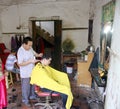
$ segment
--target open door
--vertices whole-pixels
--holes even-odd
[[[52,67],[53,67],[58,70],[61,70],[61,47],[62,31],[62,21],[60,20],[35,20],[33,21],[32,22],[32,31],[33,43],[33,47],[35,51],[39,53],[42,52],[42,53],[51,55],[52,59],[52,64],[51,62]]]

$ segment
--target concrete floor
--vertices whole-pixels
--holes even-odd
[[[73,109],[103,109],[103,107],[102,107],[95,102],[88,102],[91,101],[91,99],[96,99],[95,92],[93,89],[86,87],[87,88],[83,87],[77,87],[76,82],[76,81],[72,79],[70,80],[71,82],[71,86],[74,98],[72,107],[70,108]],[[29,108],[27,107],[21,103],[21,84],[20,82],[16,82],[8,89],[7,93],[8,91],[8,105],[7,109],[33,109],[34,105],[34,104],[31,100],[31,106],[33,107]],[[91,106],[92,104],[92,108],[90,108]]]

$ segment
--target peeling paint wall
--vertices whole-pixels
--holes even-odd
[[[113,25],[113,32],[111,48],[113,50],[113,54],[111,51],[110,55],[110,59],[108,75],[106,91],[105,105],[105,109],[120,109],[120,49],[119,45],[120,41],[120,31],[119,33],[120,29],[120,0],[116,0],[116,4],[115,15]],[[93,31],[94,35],[94,43],[96,46],[96,47],[100,45],[100,43],[99,45],[100,41],[99,37],[100,39],[101,25],[101,20],[102,10],[102,6],[106,4],[112,0],[95,0],[95,4],[96,8],[94,11],[95,12],[94,21],[94,27]]]
[[[113,30],[112,43],[111,48],[113,51],[112,53],[111,51],[110,64],[110,68],[108,74],[108,82],[106,92],[106,98],[105,109],[120,109],[120,49],[119,45],[120,41],[120,33],[119,35],[120,27],[120,0],[116,0],[115,16],[114,19],[113,26]]]
[[[94,4],[95,2],[94,6],[95,4],[94,15],[93,28],[93,42],[95,46],[95,47],[99,47],[100,45],[100,39],[101,25],[102,11],[102,6],[106,4],[112,0],[93,0],[95,1]]]
[[[89,12],[90,4],[90,0],[79,0],[77,1],[68,1],[50,2],[34,4],[30,4],[14,5],[7,8],[1,13],[2,31],[3,33],[20,32],[28,32],[28,21],[30,17],[35,17],[43,19],[48,19],[50,20],[52,16],[60,16],[60,18],[62,21],[62,28],[88,28]],[[73,40],[76,46],[75,50],[73,51],[79,52],[84,49],[88,46],[88,29],[83,29],[85,30],[79,29],[77,30],[66,30],[62,31],[62,41],[68,37],[71,37]],[[20,29],[22,30],[17,30],[16,27],[20,25],[18,24],[22,24],[25,28]],[[9,34],[8,36],[10,36]],[[4,41],[4,38],[3,39]]]

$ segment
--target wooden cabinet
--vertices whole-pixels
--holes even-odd
[[[89,67],[93,58],[94,54],[95,53],[88,53],[88,60],[86,61],[82,61],[78,60],[77,63],[77,74],[78,72],[77,85],[80,86],[90,86],[91,88],[92,79],[91,75],[89,71]]]

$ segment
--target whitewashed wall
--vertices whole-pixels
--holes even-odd
[[[4,33],[19,32],[28,32],[28,21],[30,17],[34,17],[46,19],[50,19],[52,15],[53,16],[60,16],[60,18],[63,22],[63,28],[88,28],[89,11],[90,1],[91,0],[80,0],[78,1],[72,1],[66,2],[68,1],[52,2],[48,2],[37,4],[23,4],[18,6],[14,5],[9,7],[2,12],[1,14],[2,30],[0,30]],[[87,29],[85,30],[73,30],[63,31],[62,34],[63,39],[65,39],[67,37],[71,37],[74,41],[76,45],[75,51],[80,51],[86,48],[88,44],[87,42],[88,38],[88,31]],[[19,26],[19,23],[23,25],[26,28],[22,28],[22,30],[16,30],[16,27]],[[3,37],[3,41],[6,41],[6,38]],[[11,35],[6,35],[7,38],[7,36],[9,37]],[[7,46],[9,47],[8,44]],[[77,43],[78,42],[80,43]]]
[[[115,53],[115,55],[111,53],[110,68],[108,74],[109,74],[108,77],[108,81],[106,93],[106,98],[105,109],[120,109],[120,49],[119,45],[120,41],[120,0],[116,0],[116,6],[115,15],[113,27],[113,36],[112,43],[111,47],[112,49]]]
[[[0,42],[2,42],[2,35],[1,28],[2,30],[1,19],[1,15],[0,17]]]
[[[95,47],[99,47],[100,45],[100,39],[101,25],[102,11],[102,6],[106,4],[112,0],[94,0],[95,5],[94,3],[95,7],[94,5],[94,15],[93,28],[93,42],[95,46]]]
[[[111,52],[110,61],[110,65],[108,75],[106,91],[106,92],[105,109],[120,109],[120,49],[119,45],[120,41],[120,37],[119,33],[120,29],[120,0],[116,0],[117,3],[116,4],[115,16],[114,20],[113,29],[112,44],[111,47],[115,53],[117,53],[116,55],[112,55],[112,54]],[[95,10],[94,23],[94,27],[93,31],[94,35],[94,44],[97,46],[101,45],[99,43],[100,39],[101,23],[102,7],[104,5],[110,1],[112,0],[94,0],[96,1],[95,8],[96,8]]]
[[[67,31],[63,31],[64,36],[62,40],[65,40],[67,36],[68,37],[72,37],[71,38],[73,41],[75,45],[75,49],[72,51],[77,52],[78,52],[83,50],[86,49],[87,45],[88,47],[88,30],[76,30],[72,31],[71,30]]]

